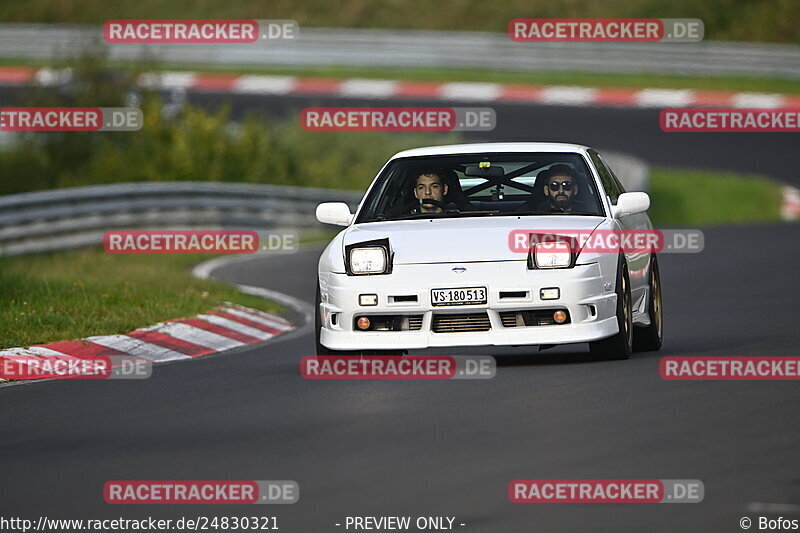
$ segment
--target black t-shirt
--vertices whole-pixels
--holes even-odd
[[[571,210],[567,211],[563,209],[553,205],[549,199],[547,199],[539,204],[536,209],[537,212],[548,213],[586,213],[590,212],[585,204],[576,199],[572,203]]]

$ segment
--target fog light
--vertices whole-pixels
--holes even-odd
[[[555,300],[560,298],[560,290],[557,286],[552,288],[544,288],[540,290],[540,299],[545,300]]]
[[[357,327],[362,330],[366,330],[369,329],[371,323],[369,319],[369,318],[362,316],[357,319]]]
[[[560,324],[565,322],[567,318],[567,317],[566,313],[562,310],[558,310],[553,313],[553,318],[556,323]]]
[[[377,294],[360,294],[359,297],[359,306],[376,306],[378,302]]]

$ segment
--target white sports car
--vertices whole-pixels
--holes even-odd
[[[583,146],[551,143],[487,143],[419,148],[395,154],[378,174],[353,215],[345,203],[323,203],[316,208],[318,221],[347,227],[326,247],[319,260],[316,314],[317,354],[380,354],[435,347],[502,345],[552,345],[589,342],[592,354],[601,359],[626,359],[632,351],[658,350],[662,342],[661,290],[655,248],[614,250],[585,245],[593,236],[626,231],[653,231],[647,212],[651,201],[645,192],[627,192],[596,150]],[[536,237],[556,235],[553,241]]]

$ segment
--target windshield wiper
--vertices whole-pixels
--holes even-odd
[[[510,214],[524,216],[524,215],[547,216],[553,215],[562,216],[596,216],[594,217],[603,216],[594,213],[578,212],[556,211],[547,212],[537,211],[515,211]]]
[[[430,218],[454,218],[462,216],[483,215],[490,215],[502,212],[498,210],[470,211],[461,211],[457,209],[448,209],[447,211],[439,213],[419,213],[406,215],[389,219],[390,220],[408,220]]]
[[[490,215],[502,212],[499,210],[470,210],[468,211],[459,211],[455,214],[458,216],[465,215],[463,216],[484,215]]]
[[[415,219],[426,218],[436,218],[441,217],[446,213],[415,213],[417,214],[412,214],[400,216],[389,219],[390,221],[399,220]]]

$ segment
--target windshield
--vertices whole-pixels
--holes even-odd
[[[603,211],[595,185],[584,158],[577,153],[524,153],[498,154],[494,153],[420,157],[397,159],[384,169],[365,201],[356,223],[419,218],[519,215],[583,215],[602,216]]]

